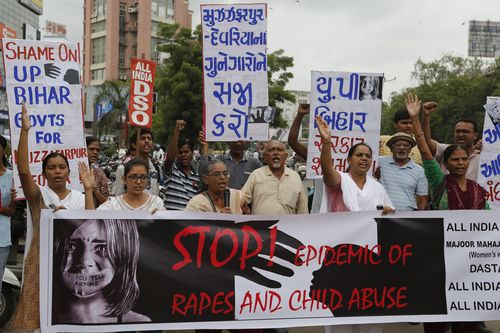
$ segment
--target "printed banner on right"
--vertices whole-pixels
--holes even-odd
[[[478,177],[478,183],[485,188],[487,192],[487,196],[491,209],[500,209],[500,97],[487,97],[487,101],[484,107],[486,111],[485,113],[483,129],[483,146],[480,157],[480,161]]]

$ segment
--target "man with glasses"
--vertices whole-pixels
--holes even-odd
[[[475,121],[468,119],[461,119],[455,122],[455,126],[453,139],[454,143],[463,146],[467,152],[469,157],[469,165],[466,174],[466,178],[475,181],[477,180],[480,156],[480,151],[476,149],[475,145],[478,132],[478,127]],[[447,174],[448,172],[443,160],[443,153],[450,144],[446,144],[440,143],[432,139],[430,125],[430,118],[432,114],[437,111],[438,104],[435,102],[429,102],[423,104],[423,113],[424,115],[422,125],[423,133],[415,133],[415,136],[424,135],[428,146],[438,163],[440,163],[442,171]]]
[[[423,168],[412,160],[409,155],[412,148],[417,144],[412,136],[403,132],[397,132],[387,141],[386,146],[392,151],[392,156],[381,156],[379,160],[381,176],[379,180],[384,187],[391,201],[396,209],[400,211],[424,210],[427,204],[428,185]]]

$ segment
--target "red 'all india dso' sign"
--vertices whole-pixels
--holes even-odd
[[[129,119],[130,125],[150,128],[152,124],[153,94],[154,76],[156,64],[154,61],[133,58],[131,61],[131,82],[129,104]]]

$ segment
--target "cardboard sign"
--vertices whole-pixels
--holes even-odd
[[[154,79],[156,64],[154,61],[133,58],[131,61],[131,80],[129,104],[129,123],[133,126],[151,128],[152,124],[153,99]]]
[[[11,39],[4,38],[2,42],[5,68],[6,88],[8,101],[13,162],[14,181],[19,196],[23,196],[17,170],[17,148],[22,125],[21,112],[21,103],[25,103],[32,125],[29,135],[29,160],[31,172],[36,183],[41,186],[46,185],[46,181],[42,174],[42,161],[51,151],[57,151],[65,155],[69,162],[71,171],[68,187],[75,189],[82,190],[78,173],[78,161],[88,162],[85,139],[84,141],[80,72],[80,48],[78,43],[60,42],[51,42]]]

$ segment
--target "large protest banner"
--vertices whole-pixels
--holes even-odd
[[[153,98],[154,80],[156,65],[157,64],[153,61],[143,59],[131,58],[131,75],[129,105],[129,125],[142,127],[151,128],[152,124]]]
[[[332,162],[335,169],[342,172],[346,172],[347,166],[347,153],[354,144],[365,142],[373,149],[373,170],[376,169],[379,144],[383,78],[383,74],[365,73],[335,72],[323,72],[313,71],[311,81],[311,114],[309,122],[309,134],[307,164],[307,178],[320,178],[322,174],[320,163],[321,143],[321,138],[318,131],[315,116],[320,115],[330,126],[332,132],[331,136]]]
[[[500,209],[500,97],[487,97],[487,101],[484,106],[485,112],[483,131],[483,146],[480,157],[480,163],[478,177],[478,183],[486,189],[489,203],[492,209]]]
[[[493,211],[439,211],[413,212],[383,217],[378,212],[366,212],[276,216],[253,216],[174,212],[158,212],[153,216],[146,212],[99,211],[61,211],[54,213],[45,210],[41,223],[41,273],[41,314],[42,332],[121,331],[125,330],[178,329],[264,328],[356,323],[452,321],[476,321],[500,319],[500,230],[500,217]]]
[[[262,131],[262,124],[267,129],[265,122],[260,122],[249,114],[252,106],[268,106],[267,53],[267,9],[266,4],[230,4],[228,5],[201,5],[201,15],[203,50],[203,61],[204,127],[207,141],[266,140],[269,134],[267,130]],[[259,118],[264,118],[263,112]]]
[[[22,125],[21,112],[21,103],[25,103],[32,125],[29,137],[29,155],[30,169],[36,183],[41,186],[45,186],[45,179],[42,174],[42,160],[52,151],[62,152],[69,160],[71,172],[68,187],[81,190],[77,164],[80,161],[87,163],[87,153],[84,139],[80,75],[80,50],[79,43],[34,41],[30,40],[8,39],[2,39],[4,62],[5,66],[11,138],[13,162],[14,182],[18,192],[18,196],[23,196],[17,171],[17,148]]]

